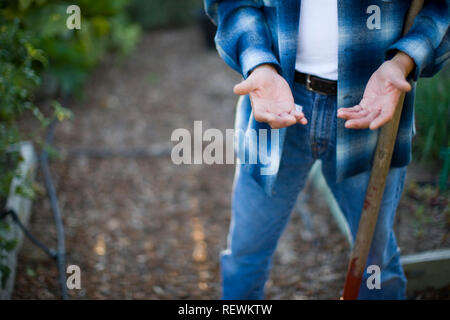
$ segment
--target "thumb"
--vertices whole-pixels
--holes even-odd
[[[240,95],[245,95],[249,93],[255,89],[255,87],[252,78],[251,79],[250,77],[245,80],[236,85],[235,85],[233,90],[235,94]]]
[[[410,83],[406,81],[406,79],[402,77],[393,77],[391,80],[391,82],[394,86],[403,91],[408,92],[412,89]]]

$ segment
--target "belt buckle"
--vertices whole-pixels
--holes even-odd
[[[306,89],[309,91],[315,91],[311,88],[310,84],[311,86],[311,76],[312,75],[308,74],[306,76]]]

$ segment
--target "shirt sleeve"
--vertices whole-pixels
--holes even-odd
[[[409,55],[414,61],[416,66],[410,77],[415,81],[420,77],[431,77],[441,69],[444,63],[450,56],[449,52],[450,48],[448,31],[450,22],[450,0],[425,1],[424,6],[415,19],[413,24],[408,33],[387,49],[385,58],[389,59],[393,57],[398,50],[402,51]]]
[[[273,51],[272,39],[262,9],[261,1],[251,0],[205,0],[205,9],[207,14],[217,26],[217,30],[215,38],[216,47],[223,60],[231,67],[240,73],[246,78],[253,69],[262,64],[273,64],[280,72],[280,65]]]

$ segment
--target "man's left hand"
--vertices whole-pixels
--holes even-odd
[[[407,75],[411,72],[414,67],[414,62],[409,56],[402,52],[398,52],[393,59],[385,62],[373,73],[366,86],[362,100],[358,105],[348,108],[339,108],[337,115],[338,117],[346,120],[345,125],[346,128],[359,129],[369,128],[374,130],[380,127],[392,119],[401,94],[411,90],[411,86],[406,80]]]

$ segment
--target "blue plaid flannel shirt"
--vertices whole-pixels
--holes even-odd
[[[350,1],[338,0],[338,28],[339,32],[338,59],[338,107],[349,107],[359,104],[367,82],[371,75],[386,59],[390,59],[399,49],[414,59],[416,66],[409,78],[413,83],[413,90],[406,95],[391,166],[398,167],[407,165],[411,160],[411,142],[415,133],[414,120],[414,108],[415,82],[420,76],[428,77],[434,75],[450,57],[450,44],[448,31],[450,20],[450,0],[425,1],[424,7],[416,18],[412,27],[406,35],[402,36],[404,18],[411,2],[407,0],[366,0]],[[269,63],[275,65],[292,88],[294,77],[300,7],[300,0],[205,0],[206,12],[218,27],[215,39],[217,50],[226,63],[246,78],[251,70],[259,65]],[[379,130],[362,129],[346,129],[342,119],[338,119],[336,149],[336,177],[337,181],[370,169],[377,141]],[[267,124],[254,121],[248,96],[246,96],[238,108],[236,118],[236,129],[271,129]],[[276,175],[260,175],[262,163],[246,166],[257,182],[270,194]],[[366,9],[371,5],[377,5],[380,9],[381,28],[371,30],[365,25],[369,16]],[[279,153],[271,156],[273,163],[269,164],[278,168],[286,129],[279,129],[280,146]]]

